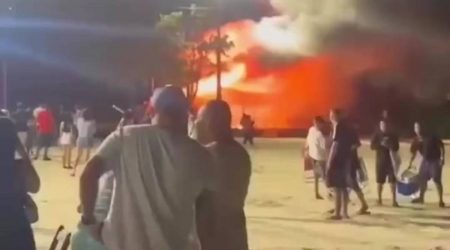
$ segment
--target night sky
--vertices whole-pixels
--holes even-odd
[[[10,91],[14,99],[28,98],[35,102],[40,98],[39,86],[46,86],[50,89],[57,84],[65,87],[53,88],[53,92],[69,92],[69,86],[76,90],[94,84],[140,83],[154,71],[152,57],[157,49],[152,45],[155,39],[152,28],[161,13],[167,13],[176,10],[178,6],[188,6],[192,1],[186,0],[56,0],[0,0],[0,54],[9,64]],[[450,1],[442,0],[377,0],[379,1],[360,1],[376,13],[381,13],[388,20],[401,20],[441,34],[448,34],[450,19]],[[221,0],[223,4],[221,12],[223,22],[247,18],[256,19],[271,12],[267,0]],[[196,0],[200,4],[211,4],[211,0]],[[25,94],[26,90],[32,93],[31,97]],[[15,22],[11,23],[7,18],[14,18]],[[77,98],[77,93],[71,98]],[[68,93],[61,93],[62,97]]]

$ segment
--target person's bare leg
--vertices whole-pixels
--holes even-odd
[[[49,156],[48,155],[49,147],[44,147],[44,160],[50,160]]]
[[[393,204],[392,202],[393,207],[399,207],[399,205],[397,201],[396,190],[397,192],[396,188],[397,190],[397,185],[394,181],[393,183],[390,183],[391,192],[392,196],[392,198]]]
[[[358,213],[362,215],[364,214],[368,214],[369,207],[364,195],[364,194],[359,186],[355,186],[353,189],[357,196],[361,204],[361,207]]]
[[[67,146],[63,146],[63,153],[62,162],[63,168],[67,168],[66,161],[67,163]]]
[[[427,181],[422,181],[422,183],[420,185],[420,192],[419,197],[413,200],[412,203],[421,204],[425,203],[424,202],[424,199],[425,193],[427,189]]]
[[[321,200],[323,200],[323,198],[320,194],[319,191],[319,176],[316,174],[315,173],[314,179],[315,191],[315,195],[316,199]]]
[[[86,152],[86,161],[84,162],[87,162],[90,158],[91,152],[91,148],[88,148]]]
[[[345,188],[343,189],[342,190],[342,217],[347,219],[349,218],[348,211],[349,197],[349,193],[347,189]]]
[[[73,167],[71,166],[72,160],[72,147],[70,144],[68,147],[67,161],[68,165],[67,164],[68,168],[69,168]]]
[[[443,200],[443,186],[441,182],[435,182],[435,185],[438,193],[439,203],[439,207],[443,208],[444,206],[445,208],[445,204]]]
[[[342,197],[343,199],[342,193],[342,189],[338,188],[334,188],[335,198],[334,196],[335,202],[334,216],[333,214],[329,219],[334,220],[338,220],[342,219],[341,215],[342,203]]]
[[[382,205],[382,196],[383,188],[383,184],[379,184],[381,183],[377,184],[377,190],[378,198],[377,203],[378,205]]]
[[[80,147],[78,147],[77,157],[76,158],[72,174],[71,175],[71,176],[75,176],[76,174],[76,170],[80,162],[81,158],[83,154],[83,149]]]
[[[37,145],[36,152],[34,158],[34,160],[38,160],[40,156],[40,153],[42,149],[42,147],[38,146]]]

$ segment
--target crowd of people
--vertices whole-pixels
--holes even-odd
[[[63,168],[73,170],[71,175],[75,176],[77,167],[81,162],[84,155],[86,161],[90,158],[91,150],[94,145],[94,138],[96,130],[96,124],[94,115],[91,109],[77,105],[74,112],[66,111],[62,108],[56,115],[47,104],[41,104],[33,110],[25,108],[22,103],[17,103],[16,110],[8,115],[15,123],[19,139],[24,146],[29,155],[35,160],[40,159],[42,150],[43,154],[42,160],[47,161],[51,161],[49,154],[49,150],[52,146],[57,145],[61,147],[63,152],[63,158],[62,162]],[[77,153],[74,163],[72,160],[72,152],[75,145],[77,149]]]
[[[56,128],[55,123],[59,119],[59,143],[63,148],[63,167],[73,169],[74,176],[82,157],[86,156],[87,163],[80,177],[80,204],[77,209],[81,214],[80,225],[72,240],[72,250],[120,250],[124,249],[143,250],[171,250],[175,249],[202,250],[248,250],[246,222],[244,208],[251,176],[251,160],[245,148],[233,138],[231,109],[226,102],[217,100],[208,102],[200,111],[190,127],[189,103],[182,90],[173,86],[156,89],[150,100],[152,115],[151,123],[125,113],[116,130],[105,139],[91,158],[90,153],[96,128],[91,110],[78,106],[74,114],[64,112],[57,119],[45,104],[34,110],[32,118],[28,117],[20,104],[14,114],[0,116],[0,157],[2,164],[0,171],[0,220],[8,226],[0,228],[0,244],[3,249],[35,249],[27,208],[28,193],[38,192],[40,185],[39,178],[30,159],[30,154],[38,159],[40,151],[44,150],[44,160],[49,160],[48,149],[52,144]],[[359,178],[362,172],[358,151],[361,144],[358,134],[345,117],[341,110],[330,111],[331,129],[323,117],[316,117],[306,139],[306,152],[314,166],[316,199],[323,199],[319,191],[319,179],[324,179],[334,201],[334,208],[329,211],[331,221],[348,218],[349,189],[355,192],[361,204],[358,214],[370,214],[368,204],[361,189]],[[411,146],[411,166],[414,159],[420,158],[418,185],[421,193],[413,202],[423,203],[428,180],[432,177],[437,187],[441,207],[445,206],[442,197],[442,168],[444,164],[445,152],[442,140],[418,123],[414,125],[416,136]],[[386,181],[391,185],[392,205],[398,207],[396,193],[400,160],[398,155],[399,139],[389,119],[384,118],[380,121],[378,130],[371,141],[371,147],[376,153],[376,181],[378,185],[378,204],[382,205],[382,191]],[[73,167],[71,153],[75,140],[78,153]],[[253,135],[254,121],[249,117],[244,122]],[[36,130],[38,145],[34,153],[31,139]]]
[[[361,178],[366,178],[365,170],[358,155],[358,149],[361,145],[357,132],[340,110],[331,110],[330,115],[332,129],[328,129],[328,123],[321,117],[315,117],[313,126],[309,130],[305,146],[305,156],[312,165],[314,171],[315,193],[316,199],[323,199],[319,192],[319,180],[323,178],[327,187],[331,189],[330,196],[334,197],[335,207],[330,212],[330,219],[337,220],[349,217],[348,212],[349,190],[354,191],[362,204],[358,214],[369,214],[369,208],[359,183]],[[424,203],[428,180],[432,179],[436,186],[440,207],[446,207],[443,199],[442,172],[445,161],[445,148],[442,140],[431,128],[425,129],[421,123],[417,122],[413,124],[415,135],[410,146],[411,156],[407,170],[414,168],[417,173],[416,177],[411,184],[417,186],[419,190],[419,197],[413,199],[411,203]],[[403,181],[399,169],[402,161],[399,155],[399,137],[395,130],[393,124],[385,111],[376,132],[371,140],[371,149],[376,152],[375,172],[377,187],[377,204],[382,205],[383,201],[382,196],[384,184],[389,182],[393,207],[399,207],[397,200],[398,185]]]

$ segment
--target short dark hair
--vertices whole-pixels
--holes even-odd
[[[89,108],[87,109],[83,112],[82,116],[84,120],[89,121],[94,120],[94,115],[92,109]]]
[[[325,123],[325,119],[321,116],[315,116],[313,120],[314,122],[319,123]]]
[[[342,109],[336,108],[332,109],[331,112],[335,114],[338,119],[341,119],[343,115],[343,113]]]
[[[212,128],[211,132],[215,140],[220,141],[229,141],[233,139],[233,136],[231,127],[232,119],[232,115],[230,107],[227,102],[220,100],[212,100],[214,101],[209,101],[206,105],[205,109],[206,115],[210,121]]]

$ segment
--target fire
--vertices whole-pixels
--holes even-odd
[[[282,63],[276,62],[271,64],[271,59],[284,54],[283,52],[296,47],[301,41],[282,26],[275,26],[265,22],[258,23],[251,21],[246,20],[238,22],[230,23],[222,27],[224,33],[234,42],[235,46],[224,59],[224,71],[222,75],[223,97],[230,104],[234,119],[233,124],[238,127],[240,116],[245,112],[253,116],[258,128],[296,128],[309,126],[313,117],[320,115],[326,115],[331,108],[336,107],[345,108],[350,107],[355,99],[353,84],[358,75],[371,70],[388,70],[393,69],[406,71],[400,67],[405,63],[398,60],[398,52],[394,52],[392,44],[382,46],[374,45],[370,42],[365,46],[357,47],[353,45],[346,46],[311,57],[300,57],[296,55],[297,59]],[[216,90],[216,74],[206,75],[200,82],[198,94],[201,103],[208,99],[214,98]],[[396,50],[402,51],[400,44]],[[376,44],[382,44],[376,40]]]

